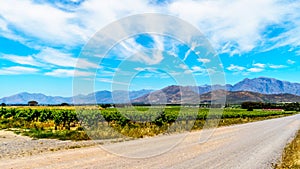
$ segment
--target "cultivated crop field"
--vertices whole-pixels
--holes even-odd
[[[64,140],[77,140],[100,139],[123,138],[139,138],[153,136],[166,133],[181,132],[201,129],[205,126],[207,119],[217,122],[219,126],[244,123],[296,114],[298,112],[292,111],[268,111],[258,110],[248,111],[244,109],[232,108],[219,109],[215,108],[209,109],[205,108],[172,106],[163,107],[157,106],[152,107],[142,106],[132,107],[110,108],[103,109],[97,106],[47,106],[25,107],[13,107],[8,106],[0,108],[0,129],[8,129],[18,133],[36,138],[52,138]]]

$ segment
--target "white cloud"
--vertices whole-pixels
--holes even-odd
[[[74,57],[70,54],[68,53],[64,53],[58,50],[51,48],[46,48],[40,51],[40,53],[27,56],[6,55],[3,55],[2,58],[19,64],[36,66],[41,67],[53,66],[66,67],[70,67],[74,68],[74,67],[83,69],[94,68],[98,68],[98,65],[94,63],[88,61],[84,59],[78,59]]]
[[[191,74],[194,73],[190,70],[184,70],[184,74]],[[178,75],[177,73],[176,75]]]
[[[228,67],[227,66],[227,70],[232,71],[236,74],[249,75],[251,73],[256,73],[264,71],[272,71],[274,69],[278,69],[288,67],[285,65],[280,65],[268,64],[256,63],[251,65],[255,67],[244,67],[232,64]]]
[[[185,64],[179,64],[179,68],[186,70],[188,70],[189,69],[187,65]]]
[[[196,76],[199,75],[203,75],[209,72],[209,71],[213,71],[212,70],[203,68],[199,66],[194,66],[190,68],[192,69],[189,69],[186,65],[182,64],[180,64],[179,67],[181,67],[183,70],[184,75],[185,74],[191,74]],[[168,73],[173,76],[182,75],[181,73],[182,71],[177,71],[179,72],[176,72]]]
[[[176,14],[180,17],[199,27],[213,44],[214,47],[220,52],[224,52],[229,53],[234,52],[234,54],[248,52],[252,50],[262,43],[270,40],[263,34],[267,27],[273,24],[276,24],[288,22],[294,22],[295,20],[299,20],[299,10],[300,2],[292,2],[268,0],[260,1],[262,0],[255,0],[251,1],[245,0],[234,1],[220,0],[213,1],[205,0],[201,1],[187,0],[176,0],[171,2],[168,7],[170,12]],[[299,43],[299,37],[291,34],[288,34],[286,39],[290,39],[290,46],[297,38]],[[300,31],[293,31],[298,35]],[[293,26],[297,29],[297,24]],[[225,48],[223,48],[225,44],[227,44]]]
[[[170,43],[169,44],[165,44],[167,47],[166,46],[167,52],[169,55],[174,57],[178,57],[179,49],[178,47],[180,43],[178,42],[169,40]]]
[[[254,73],[261,72],[265,69],[254,67],[256,68],[250,68],[246,70],[250,72],[256,72]]]
[[[49,76],[62,77],[74,77],[89,76],[93,76],[94,74],[94,73],[82,71],[75,70],[65,69],[56,69],[50,72],[45,73],[45,75]]]
[[[281,25],[286,31],[270,39],[271,44],[269,48],[266,49],[269,50],[285,46],[289,46],[295,49],[296,49],[296,53],[298,52],[296,48],[300,46],[299,36],[300,37],[300,12],[296,12],[300,10],[300,1],[289,1],[291,2],[286,4],[283,6],[287,9],[285,12],[285,23],[283,19]]]
[[[295,64],[295,61],[289,59],[288,58],[287,63],[293,65],[291,64]]]
[[[141,0],[135,0],[133,4],[131,0],[112,0],[108,1],[90,0],[84,2],[70,12],[62,10],[48,3],[38,2],[27,0],[0,1],[0,35],[16,40],[39,49],[43,46],[63,46],[68,49],[77,45],[82,45],[99,30],[111,22],[129,15],[135,14],[159,12],[179,17],[191,23],[202,31],[210,41],[218,52],[233,55],[248,52],[258,48],[262,44],[266,45],[263,50],[268,50],[283,46],[300,46],[299,36],[300,38],[300,3],[299,1],[249,0],[230,1],[224,0],[203,0],[199,1],[189,0],[176,0],[170,1],[163,6],[155,5],[149,1]],[[269,37],[264,34],[271,25],[280,25],[287,31],[275,37]],[[156,53],[154,58],[142,60],[140,57],[136,59],[152,64],[159,63],[162,59],[161,53]],[[189,50],[184,58],[186,58],[192,50]],[[176,56],[173,51],[169,54]]]
[[[97,78],[96,80],[101,82],[113,84],[125,85],[128,86],[129,84],[125,82],[121,82],[107,78]]]
[[[133,69],[137,71],[142,71],[155,72],[159,72],[157,68],[153,67],[143,67],[145,68],[140,67],[137,67]]]
[[[190,47],[188,51],[186,52],[184,57],[183,60],[184,62],[193,50],[194,51],[197,46],[197,43],[193,42]]]
[[[4,31],[8,31],[7,24],[4,20],[0,18],[0,30]]]
[[[159,72],[145,72],[147,73],[140,74],[134,77],[137,78],[158,78],[163,79],[170,78],[170,75],[165,73]]]
[[[198,66],[193,66],[192,68],[192,72],[195,72],[193,73],[198,72],[202,73],[206,72],[206,69],[202,68]]]
[[[207,71],[209,75],[211,75],[217,73],[216,69],[214,68],[208,68]],[[221,73],[223,73],[222,71]]]
[[[1,35],[12,36],[15,28],[18,32],[22,32],[26,38],[24,42],[33,40],[31,38],[37,38],[39,44],[40,43],[44,45],[57,46],[66,45],[66,47],[73,46],[80,44],[81,45],[87,42],[89,38],[106,25],[116,20],[133,14],[144,13],[152,13],[158,11],[160,7],[151,5],[148,1],[136,0],[133,5],[131,0],[124,0],[121,2],[118,0],[103,1],[95,0],[84,1],[81,5],[71,10],[73,11],[61,10],[69,4],[57,3],[51,6],[51,2],[37,2],[29,0],[23,0],[21,1],[15,0],[8,1],[0,1],[0,15],[5,19],[4,23],[0,22],[1,28],[8,24],[14,27],[13,29],[7,30],[2,29]]]
[[[154,42],[154,48],[160,50],[162,50],[162,52],[165,48],[164,41],[165,37],[157,35],[153,35],[151,36]]]
[[[141,51],[142,48],[143,50],[143,46],[137,43],[136,42],[133,38],[130,38],[124,41],[122,41],[118,44],[119,45],[115,47],[117,48],[112,50],[116,50],[120,52],[118,56],[119,57],[123,59],[131,56]]]
[[[104,70],[98,70],[97,76],[104,77],[111,77],[115,75],[116,71],[114,71],[108,70],[110,71]],[[120,73],[124,74],[127,73],[123,71]]]
[[[207,63],[211,62],[211,60],[206,58],[199,58],[196,60],[200,61],[198,62]]]
[[[100,68],[100,66],[99,66],[95,63],[93,63],[89,61],[88,61],[85,59],[80,58],[78,59],[77,60],[75,66],[77,68],[85,69],[94,68]]]
[[[267,65],[260,63],[256,63],[254,64],[253,65],[253,66],[261,68],[263,68]]]
[[[134,70],[139,71],[144,71],[145,69],[146,68],[137,67],[135,68],[134,69]]]
[[[84,29],[80,28],[78,22],[74,22],[77,16],[73,13],[66,12],[54,7],[47,3],[34,3],[33,1],[27,0],[20,1],[16,0],[9,1],[11,2],[3,1],[0,2],[0,15],[11,25],[16,29],[24,34],[28,39],[33,38],[38,38],[40,43],[46,42],[50,44],[57,45],[65,44],[70,45],[78,44],[81,41],[86,38],[83,34],[85,31]],[[6,33],[10,33],[7,30]]]
[[[128,59],[128,60],[141,62],[149,65],[153,65],[158,64],[162,61],[164,57],[162,51],[164,51],[164,49],[163,38],[155,35],[152,37],[154,41],[154,46],[153,50],[150,50],[137,43],[134,38],[130,38],[123,41],[119,43],[119,44],[114,50],[118,51],[117,57],[121,58],[122,59]]]
[[[172,71],[167,73],[172,77],[174,77],[182,75],[182,73],[180,72]],[[189,71],[191,70],[187,70],[185,71]],[[188,72],[187,74],[189,74]],[[184,73],[185,73],[185,72],[184,71]]]
[[[274,65],[272,64],[268,66],[273,69],[278,69],[288,67],[285,65]]]
[[[33,74],[38,72],[39,70],[35,68],[26,67],[20,66],[15,66],[11,67],[7,67],[0,69],[0,75],[11,75],[26,74]]]
[[[231,64],[229,65],[231,66],[227,67],[227,70],[234,71],[241,71],[247,69],[244,67]]]
[[[2,57],[2,58],[13,62],[16,63],[24,65],[40,66],[42,66],[43,65],[31,56],[22,56],[12,55],[8,55],[4,54]]]
[[[45,48],[45,49],[40,52],[40,53],[36,55],[36,59],[37,58],[42,62],[58,66],[69,67],[75,67],[77,60],[77,59],[72,57],[71,54],[63,53],[57,50],[49,48]]]

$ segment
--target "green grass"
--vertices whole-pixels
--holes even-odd
[[[28,130],[21,130],[17,131],[22,133],[22,135],[31,137],[40,139],[43,138],[51,139],[68,140],[72,140],[76,141],[81,140],[88,140],[90,139],[88,135],[83,131],[75,131],[63,130],[59,131],[45,130],[30,129]]]

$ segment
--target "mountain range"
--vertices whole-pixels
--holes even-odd
[[[130,92],[119,90],[111,92],[106,90],[102,91],[95,92],[87,95],[79,95],[72,97],[51,96],[47,96],[43,94],[39,93],[29,93],[25,92],[14,95],[7,97],[2,98],[0,99],[0,103],[13,104],[27,104],[28,102],[29,101],[34,100],[38,102],[40,104],[51,104],[72,103],[82,104],[103,103],[127,103],[136,98],[140,97],[153,91],[154,90],[150,90],[142,89],[144,90],[134,91],[128,91]]]
[[[138,98],[132,100],[133,103],[156,104],[179,104],[186,103],[184,104],[205,103],[225,103],[236,104],[248,101],[259,102],[267,102],[271,103],[286,102],[300,102],[300,96],[286,93],[276,94],[263,94],[255,92],[247,91],[231,91],[221,90],[221,89],[208,92],[200,95],[193,92],[188,87],[176,86],[170,86],[161,90],[150,93]],[[190,91],[185,93],[181,91]],[[175,92],[169,92],[171,91],[177,91]]]
[[[232,103],[238,103],[246,101],[280,102],[300,102],[300,83],[293,83],[272,78],[262,77],[258,78],[250,79],[247,78],[233,85],[229,84],[223,86],[221,85],[207,85],[194,87],[188,86],[180,86],[172,85],[159,90],[149,90],[129,91],[129,92],[121,90],[110,92],[112,91],[100,91],[85,95],[80,95],[72,97],[48,96],[41,94],[20,93],[12,96],[1,98],[0,103],[13,104],[27,104],[28,101],[35,100],[42,104],[50,104],[73,103],[73,101],[78,104],[101,103],[127,103],[131,102],[142,103],[194,103],[198,101],[206,101],[222,99],[225,94],[227,102]]]

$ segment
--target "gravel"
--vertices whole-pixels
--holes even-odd
[[[90,140],[86,141],[64,141],[53,139],[33,139],[29,137],[25,136],[18,135],[11,131],[4,130],[0,130],[0,159],[10,159],[39,154],[46,152],[51,152],[60,150],[73,149],[77,148],[93,146],[106,143],[107,142],[109,142],[109,140],[103,141],[105,140],[99,141]]]

